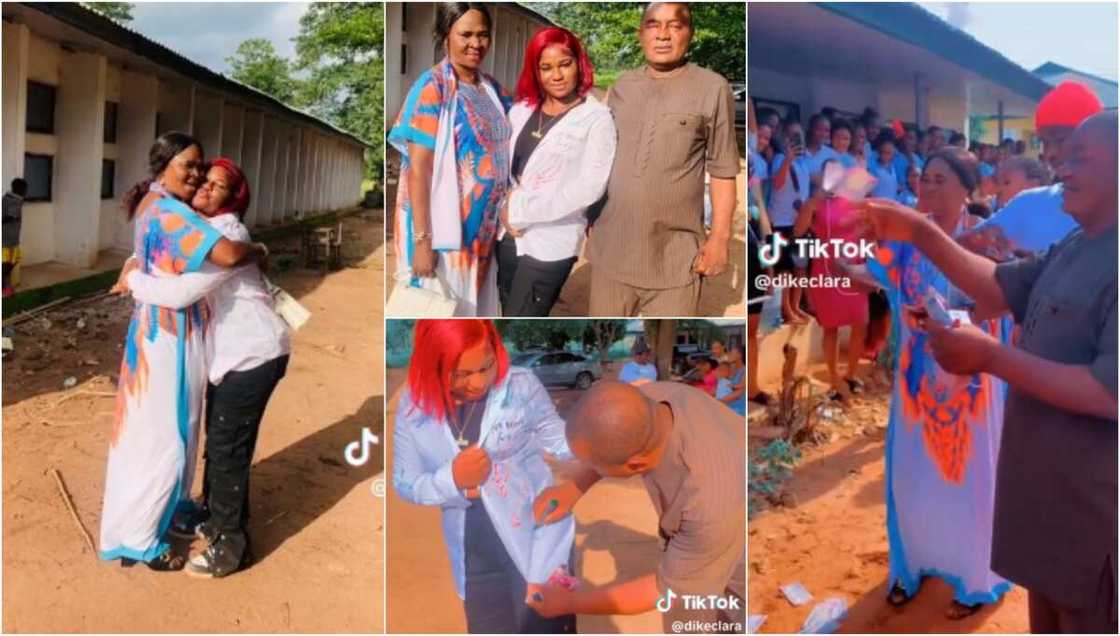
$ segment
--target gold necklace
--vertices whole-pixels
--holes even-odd
[[[473,417],[473,415],[479,403],[484,400],[479,400],[471,404],[466,420],[461,425],[454,425],[458,433],[456,443],[460,448],[464,449],[471,444],[465,437],[465,429]]]
[[[531,132],[532,136],[537,139],[541,139],[543,135],[542,131],[543,125],[543,118],[544,116],[543,105],[538,111],[539,114],[538,119],[538,125],[536,131]],[[550,123],[552,119],[550,116]]]
[[[532,137],[538,140],[542,138],[544,133],[542,133],[544,118],[545,114],[543,109],[544,105],[543,102],[538,110],[538,125],[536,131],[530,133]],[[562,115],[581,101],[580,99],[566,106],[558,113],[550,117],[549,121],[550,125],[554,119]]]

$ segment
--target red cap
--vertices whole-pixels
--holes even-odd
[[[1049,126],[1066,126],[1075,127],[1087,118],[1100,112],[1103,108],[1100,100],[1091,90],[1082,84],[1072,81],[1063,81],[1043,97],[1036,110],[1035,121],[1036,130]]]

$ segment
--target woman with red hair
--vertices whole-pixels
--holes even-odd
[[[202,512],[194,515],[180,515],[171,525],[172,534],[193,538],[197,532],[209,541],[209,547],[186,563],[186,574],[203,578],[223,577],[247,566],[252,560],[247,530],[249,472],[263,413],[276,385],[285,374],[290,350],[288,327],[274,309],[274,302],[257,264],[232,269],[205,264],[198,272],[172,277],[154,276],[126,266],[115,289],[120,292],[130,291],[137,300],[153,305],[172,308],[188,307],[205,299],[212,316],[205,336],[209,381],[206,393],[206,440]],[[230,159],[220,157],[210,162],[207,178],[190,202],[193,209],[226,238],[236,241],[250,241],[249,231],[241,221],[251,201],[250,185],[240,167]]]
[[[527,44],[523,69],[517,87],[517,101],[508,114],[513,131],[510,140],[511,188],[500,214],[502,225],[498,250],[498,287],[504,316],[548,316],[579,254],[586,233],[588,208],[601,198],[606,189],[615,152],[617,135],[610,110],[590,93],[595,81],[592,65],[579,39],[571,32],[555,26],[539,30]]]
[[[540,381],[529,370],[510,366],[508,355],[493,322],[478,320],[419,320],[416,325],[407,387],[400,398],[393,430],[392,484],[400,497],[412,503],[441,507],[445,542],[458,594],[463,600],[469,633],[574,633],[575,617],[570,615],[546,620],[526,604],[527,583],[570,582],[574,523],[571,515],[557,523],[536,527],[532,508],[535,497],[554,482],[543,451],[566,460],[572,457],[565,438],[565,425]]]

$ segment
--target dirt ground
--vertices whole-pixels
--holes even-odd
[[[1028,633],[1027,597],[1023,588],[1015,587],[999,602],[962,621],[951,621],[943,615],[953,599],[950,586],[935,578],[925,581],[918,595],[902,609],[887,604],[888,547],[886,529],[884,447],[890,388],[881,374],[869,383],[867,394],[844,409],[830,408],[831,418],[820,424],[831,433],[831,439],[818,447],[802,447],[802,456],[784,490],[781,507],[764,510],[748,523],[748,611],[768,616],[760,631],[772,633],[797,632],[816,603],[838,595],[848,602],[849,615],[838,630],[843,633]],[[799,581],[813,596],[813,601],[799,607],[792,606],[780,592],[780,586]],[[812,374],[815,379],[825,383],[827,373],[817,365]],[[752,451],[764,441],[752,436],[749,442]]]
[[[466,625],[462,603],[456,594],[441,530],[439,508],[405,503],[388,487],[387,511],[389,524],[386,540],[388,599],[387,629],[389,633],[465,633]],[[576,506],[576,569],[586,585],[601,586],[632,579],[652,572],[659,558],[656,511],[641,481],[635,478],[627,480],[605,479],[592,487]],[[577,628],[580,633],[662,633],[660,614],[655,611],[633,616],[578,616]],[[406,369],[391,369],[387,373],[389,402],[387,427],[390,432],[401,387],[406,379]],[[577,390],[557,390],[550,387],[550,395],[562,417],[582,393]],[[608,377],[615,376],[622,365],[615,364],[605,370]],[[392,453],[391,436],[387,441],[387,453]]]
[[[380,436],[383,423],[382,267],[384,251],[380,210],[345,218],[344,269],[329,273],[290,267],[299,239],[287,239],[272,246],[273,279],[313,312],[310,322],[293,335],[291,363],[264,416],[252,474],[250,531],[258,563],[223,580],[196,580],[179,573],[155,573],[140,565],[127,569],[100,560],[86,547],[57,490],[50,469],[61,470],[83,524],[97,542],[108,439],[114,404],[113,395],[130,307],[128,300],[101,298],[74,302],[15,326],[15,352],[3,362],[3,629],[7,632],[372,632],[382,629],[382,505],[370,489],[384,469],[379,448],[366,466],[349,467],[342,451],[367,426]],[[70,377],[77,385],[63,388]]]

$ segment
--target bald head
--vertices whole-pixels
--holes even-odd
[[[642,18],[644,21],[649,18],[653,11],[663,6],[671,7],[677,14],[691,26],[691,10],[688,2],[649,2],[645,7]]]
[[[1091,235],[1115,225],[1117,214],[1117,183],[1116,176],[1118,164],[1117,149],[1118,118],[1116,112],[1108,111],[1089,117],[1076,128],[1067,142],[1067,148],[1060,166],[1060,173],[1064,184],[1063,203],[1065,210]]]
[[[646,449],[654,430],[654,403],[635,387],[617,381],[602,381],[592,386],[577,403],[567,421],[566,433],[569,444],[578,455],[589,454],[589,459],[595,463],[618,467]]]

